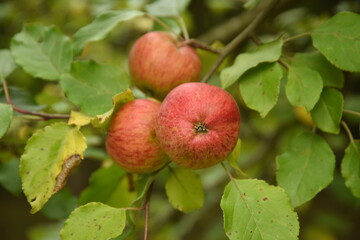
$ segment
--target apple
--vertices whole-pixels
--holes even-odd
[[[173,88],[183,83],[197,81],[201,71],[201,61],[194,49],[189,46],[182,44],[170,34],[165,32],[156,31],[154,32],[150,32],[140,37],[134,44],[129,54],[129,69],[132,80],[137,87],[144,92],[152,97],[162,100]]]
[[[106,142],[106,148],[109,155],[117,164],[130,173],[139,173],[139,174],[152,172],[161,168],[168,160],[168,158],[158,143],[155,132],[155,119],[160,107],[160,103],[149,99],[137,99],[124,105],[114,114],[109,127]]]
[[[233,97],[226,91],[218,87],[205,83],[196,82],[194,83],[185,83],[173,89],[166,97],[161,105],[156,118],[156,134],[160,145],[173,162],[184,168],[193,169],[200,169],[212,166],[224,160],[231,153],[235,146],[239,137],[240,129],[240,112],[237,104]]]

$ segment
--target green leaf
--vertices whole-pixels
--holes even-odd
[[[297,53],[295,56],[291,65],[299,67],[307,67],[319,73],[323,81],[323,86],[331,87],[342,88],[344,84],[344,77],[343,72],[331,64],[321,53],[317,52],[312,52],[310,53]]]
[[[20,65],[25,71],[34,76],[48,80],[58,80],[61,74],[69,71],[73,56],[73,50],[72,43],[68,37],[64,35],[54,26],[48,27],[37,24],[28,24],[23,27],[22,31],[14,36],[11,42],[11,52],[16,63]]]
[[[272,42],[267,43],[260,46],[253,52],[249,53],[242,53],[237,56],[233,65],[222,70],[220,76],[222,88],[226,88],[230,86],[234,83],[248,70],[254,67],[263,62],[274,62],[278,60],[281,55],[283,42],[281,38]]]
[[[85,62],[77,62],[72,65],[70,74],[66,74],[61,77],[61,86],[70,101],[79,106],[87,115],[94,116],[108,111],[113,107],[112,97],[117,94],[122,92],[128,88],[129,84],[128,76],[119,67],[110,65],[101,65],[93,61],[87,61]]]
[[[66,240],[87,240],[91,239],[102,240],[107,240],[116,237],[122,233],[125,227],[126,217],[126,212],[124,209],[116,208],[111,207],[101,203],[94,202],[81,206],[73,211],[69,217],[65,222],[64,226],[60,233],[61,239]]]
[[[307,67],[290,66],[288,77],[288,81],[285,87],[287,97],[290,103],[294,106],[303,106],[307,111],[311,111],[311,110],[319,99],[323,87],[323,83],[321,77],[319,73]]]
[[[278,184],[286,191],[290,198],[291,202],[294,207],[299,206],[307,201],[311,200],[314,196],[328,185],[332,181],[335,165],[335,157],[331,149],[325,140],[321,137],[315,134],[308,132],[304,132],[295,138],[294,138],[290,144],[289,149],[283,154],[276,158],[277,164],[277,171],[276,175]]]
[[[0,103],[0,138],[4,136],[10,126],[13,115],[13,108],[8,104],[6,104]]]
[[[276,105],[278,98],[280,90],[280,81],[282,77],[282,71],[280,67],[277,63],[262,63],[256,67],[249,70],[241,77],[239,81],[240,91],[246,105],[250,108],[258,111],[263,118],[267,115],[270,110]]]
[[[354,140],[356,141],[351,141],[348,147],[346,148],[344,157],[343,158],[341,165],[341,173],[345,180],[345,184],[352,192],[355,197],[360,198],[360,170],[359,172],[360,166],[360,140]]]
[[[103,39],[121,22],[127,21],[132,19],[136,17],[142,16],[146,13],[134,10],[119,10],[117,11],[111,11],[105,12],[96,17],[94,21],[88,25],[85,26],[80,29],[74,34],[75,48],[75,53],[78,54],[85,45],[89,42],[94,41],[98,41]]]
[[[46,107],[43,105],[37,105],[33,95],[31,94],[23,88],[11,87],[9,87],[9,94],[11,97],[12,104],[13,104],[18,107],[31,111],[39,111],[44,109]],[[0,90],[0,102],[6,102],[6,98],[3,90],[1,88]]]
[[[13,194],[18,196],[21,192],[21,182],[19,174],[19,160],[17,159],[13,159],[5,162],[1,162],[0,160],[0,185],[1,185],[7,190]]]
[[[41,210],[41,213],[45,215],[47,218],[57,220],[61,220],[66,219],[69,215],[77,206],[77,198],[71,194],[71,193],[68,188],[64,188],[56,194],[51,198],[49,200]]]
[[[79,200],[79,204],[85,204],[93,201],[96,202],[100,202],[108,204],[108,201],[119,184],[121,180],[125,175],[125,171],[123,171],[120,167],[115,164],[111,166],[106,168],[101,168],[92,174],[89,181],[89,185],[81,194]]]
[[[59,122],[48,126],[34,133],[25,146],[25,151],[21,158],[20,167],[20,173],[23,189],[28,201],[32,207],[31,213],[39,211],[53,194],[62,187],[70,171],[83,157],[83,153],[86,148],[86,142],[85,138],[77,128],[69,126],[65,123]]]
[[[157,171],[152,173],[146,174],[137,175],[136,183],[135,188],[136,188],[137,196],[135,200],[131,203],[131,206],[136,207],[141,207],[143,204],[146,197],[147,192],[151,185],[159,174],[160,171]]]
[[[174,17],[179,16],[182,11],[184,11],[190,2],[190,0],[158,0],[146,6],[146,11],[152,15],[160,17]]]
[[[0,80],[5,78],[13,72],[14,69],[15,71],[16,65],[9,50],[5,49],[1,49],[3,50],[0,50]]]
[[[224,227],[226,234],[231,240],[240,239],[265,240],[293,240],[298,239],[299,225],[296,214],[293,210],[290,204],[287,196],[281,188],[269,185],[264,181],[255,179],[239,180],[233,179],[225,188],[220,205],[224,213]]]
[[[80,112],[72,111],[69,119],[68,124],[72,124],[80,127],[86,125],[90,123],[95,127],[104,128],[105,130],[108,126],[110,122],[112,114],[116,112],[122,106],[126,103],[131,101],[135,99],[135,97],[130,89],[126,89],[125,91],[118,94],[112,97],[112,102],[113,106],[110,110],[103,114],[97,115],[95,117],[91,117],[81,113]]]
[[[181,168],[170,168],[169,175],[165,185],[166,193],[171,204],[177,209],[181,211],[186,213],[199,208],[203,206],[204,199],[204,195],[200,177],[193,171]]]
[[[360,54],[360,15],[352,12],[341,12],[334,16],[323,24],[312,31],[311,36],[312,36],[313,44],[330,62],[340,69],[353,72],[360,72],[360,58],[358,57]]]
[[[329,133],[338,134],[340,130],[339,126],[342,116],[344,102],[342,93],[336,89],[328,88],[324,88],[324,89],[319,100],[311,112],[311,116],[317,127],[324,131]]]
[[[257,6],[260,2],[260,0],[247,0],[245,4],[244,3],[244,8],[246,8],[248,10],[252,9]]]
[[[117,112],[118,109],[126,103],[131,101],[135,99],[134,95],[130,89],[126,89],[126,90],[113,96],[112,99],[112,104],[113,106],[110,110],[103,114],[95,116],[96,117],[92,118],[91,123],[96,127],[102,127],[107,128],[110,122],[112,114]]]

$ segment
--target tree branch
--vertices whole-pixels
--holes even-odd
[[[201,81],[202,82],[208,82],[217,69],[229,54],[248,37],[253,32],[266,16],[274,6],[277,2],[277,0],[272,0],[268,5],[262,8],[260,12],[256,15],[252,22],[240,33],[222,50],[219,57],[208,72],[205,75]]]
[[[49,114],[36,112],[27,110],[16,106],[12,103],[8,88],[7,83],[5,79],[3,79],[2,82],[4,90],[5,97],[8,104],[12,106],[13,110],[19,113],[29,115],[41,117],[43,120],[56,119],[69,119],[70,117],[69,115],[55,114]]]

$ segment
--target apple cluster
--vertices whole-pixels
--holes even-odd
[[[113,116],[106,141],[106,148],[109,155],[126,171],[139,174],[153,172],[163,167],[167,162],[172,161],[183,168],[198,169],[210,167],[224,160],[233,150],[238,140],[240,129],[240,113],[237,103],[229,93],[218,87],[205,83],[197,82],[201,71],[201,62],[196,52],[189,46],[183,45],[170,34],[163,32],[151,32],[144,35],[136,41],[130,52],[129,59],[129,70],[135,86],[153,97],[164,101],[160,102],[152,98],[148,99],[137,99],[122,106]]]

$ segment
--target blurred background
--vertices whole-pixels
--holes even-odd
[[[83,190],[88,186],[89,177],[98,167],[108,163],[109,159],[104,149],[105,132],[89,127],[82,129],[87,138],[89,147],[86,151],[85,160],[71,175],[67,187],[54,196],[39,213],[30,214],[30,206],[21,190],[21,185],[18,173],[18,163],[26,142],[34,130],[48,124],[34,119],[18,116],[14,119],[9,131],[0,141],[0,240],[52,240],[59,239],[59,231],[71,211],[79,205],[78,198]],[[312,129],[312,124],[305,110],[290,106],[282,88],[278,103],[266,118],[262,119],[257,112],[247,109],[243,104],[237,86],[228,89],[239,102],[243,121],[241,136],[243,143],[239,164],[249,176],[265,180],[271,184],[275,184],[275,157],[284,151],[291,138],[304,129]],[[162,173],[155,183],[151,205],[149,238],[155,240],[166,240],[195,239],[218,240],[227,239],[223,230],[222,214],[219,204],[224,187],[229,179],[220,165],[200,171],[206,195],[204,208],[185,215],[176,210],[168,203],[164,190],[166,171]],[[128,8],[142,10],[151,0],[2,0],[0,4],[0,49],[9,49],[12,37],[22,29],[23,24],[35,22],[47,25],[55,25],[68,36],[72,36],[79,28],[89,23],[99,14],[105,11]],[[296,209],[299,215],[301,232],[300,239],[309,240],[351,240],[360,239],[360,200],[355,198],[345,186],[339,172],[339,164],[349,140],[343,131],[338,136],[321,133],[335,152],[338,162],[334,181],[311,201]],[[243,9],[244,0],[192,0],[182,14],[191,37],[219,47],[225,45],[248,25],[253,12]],[[255,34],[258,38],[265,42],[283,35],[288,37],[309,31],[340,11],[360,12],[360,1],[356,0],[299,1],[293,0],[281,0],[265,21],[260,25]],[[8,77],[13,102],[27,110],[68,113],[74,106],[64,98],[62,91],[57,83],[33,78],[19,68]],[[132,44],[140,35],[157,27],[148,18],[139,18],[121,24],[104,40],[88,44],[81,56],[82,59],[93,59],[100,63],[114,64],[127,70],[127,55]],[[360,112],[360,75],[353,73],[344,73],[345,81],[343,92],[345,99],[345,108]],[[306,37],[297,40],[285,46],[285,57],[291,58],[296,52],[312,51],[310,38]],[[359,118],[345,114],[344,118],[349,125],[355,138],[359,138]],[[204,74],[216,59],[216,55],[199,50],[203,65]],[[223,66],[232,61],[237,54],[255,48],[253,41],[245,41],[228,59]],[[142,239],[144,216],[140,213],[137,219],[139,228],[131,239]],[[216,73],[209,82],[219,86],[219,77]],[[3,92],[0,87],[0,102],[5,102]],[[118,196],[124,204],[128,201]],[[131,198],[130,192],[124,198]]]

